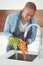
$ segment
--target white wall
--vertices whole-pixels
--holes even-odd
[[[31,1],[35,3],[37,7],[37,9],[43,9],[43,0],[0,0],[0,9],[14,9],[12,10],[17,9],[22,9],[26,3],[26,2]]]

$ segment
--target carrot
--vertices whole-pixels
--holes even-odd
[[[23,55],[25,58],[27,50],[25,42],[20,39],[20,44],[19,45]]]
[[[27,48],[26,50],[25,46],[20,46],[22,53],[25,58],[26,54]]]

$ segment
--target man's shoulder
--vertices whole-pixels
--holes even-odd
[[[20,11],[15,12],[17,13],[12,13],[8,15],[8,18],[11,18],[18,17],[20,13]]]

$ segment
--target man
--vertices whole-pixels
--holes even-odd
[[[4,31],[5,35],[9,38],[14,37],[20,38],[19,39],[21,43],[24,42],[26,46],[27,42],[29,44],[33,42],[34,40],[35,42],[36,34],[37,30],[35,26],[31,27],[28,32],[26,39],[26,42],[24,39],[24,33],[27,28],[28,25],[33,24],[37,24],[36,18],[35,20],[33,17],[35,15],[36,9],[36,5],[32,2],[27,2],[27,3],[23,9],[23,10],[17,12],[9,15],[6,20]],[[8,44],[7,48],[7,52],[8,51],[13,49],[13,46],[9,46]],[[23,43],[22,45],[24,45]]]

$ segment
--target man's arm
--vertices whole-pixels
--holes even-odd
[[[11,20],[9,15],[6,20],[5,26],[4,29],[4,33],[7,37],[8,39],[10,36],[14,36],[10,33],[10,24]]]
[[[32,33],[31,38],[28,38],[27,40],[30,45],[33,41],[35,41],[37,31],[37,27],[35,26],[33,26],[32,29]],[[32,24],[37,24],[37,20],[33,19],[32,22]]]

